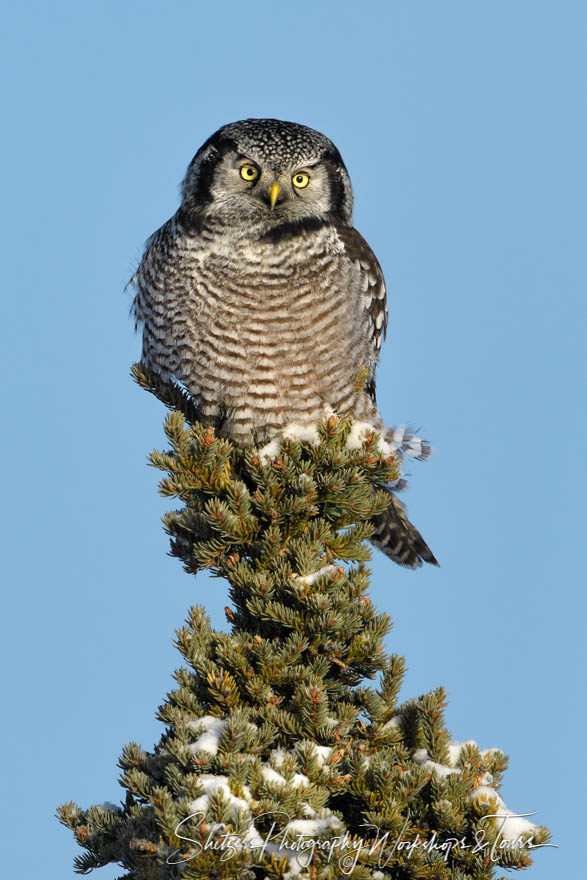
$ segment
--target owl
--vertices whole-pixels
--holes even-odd
[[[379,432],[387,449],[422,459],[429,454],[429,446],[403,429],[385,427],[375,400],[375,369],[387,324],[386,290],[381,267],[366,241],[352,226],[353,194],[349,175],[337,148],[326,136],[304,125],[272,119],[248,119],[223,126],[202,145],[187,168],[179,210],[148,240],[139,268],[131,281],[136,289],[133,314],[143,333],[142,363],[163,381],[180,383],[197,404],[202,419],[239,444],[267,444],[291,431],[308,437],[326,414],[353,414],[355,440],[364,428]],[[400,485],[388,490],[391,497],[389,508],[374,520],[373,543],[399,564],[413,569],[424,561],[437,564],[432,552],[406,515],[405,507],[396,495]],[[369,375],[363,391],[357,395],[356,379],[360,371]]]

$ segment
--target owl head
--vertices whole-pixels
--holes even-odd
[[[264,234],[312,223],[317,225],[328,222],[350,225],[352,212],[352,190],[349,175],[335,145],[321,133],[300,124],[272,119],[248,119],[223,126],[203,144],[190,164],[182,188],[182,215],[197,227],[207,218],[216,218],[233,228],[254,234]]]

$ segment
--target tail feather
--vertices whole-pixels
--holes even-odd
[[[417,568],[424,562],[438,566],[438,563],[432,552],[420,534],[408,519],[405,506],[397,497],[393,491],[387,487],[381,487],[388,491],[391,501],[385,511],[373,518],[375,529],[370,541],[386,555],[399,565],[413,569]]]

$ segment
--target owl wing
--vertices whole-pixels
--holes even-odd
[[[147,319],[152,308],[154,299],[160,294],[158,281],[162,276],[162,270],[169,257],[170,242],[173,238],[174,231],[174,218],[171,218],[147,239],[139,266],[127,284],[127,288],[135,288],[136,292],[131,308],[131,315],[135,321],[135,330],[139,328]]]
[[[338,232],[348,258],[353,262],[359,273],[359,280],[365,317],[368,323],[368,333],[373,351],[373,358],[369,367],[371,372],[365,389],[375,402],[375,368],[386,332],[388,320],[388,315],[386,289],[383,273],[379,263],[369,245],[356,229],[352,227],[340,227]]]
[[[183,382],[182,365],[178,343],[185,320],[183,312],[186,295],[185,279],[181,272],[181,263],[174,251],[177,239],[176,217],[173,217],[148,239],[140,265],[128,284],[137,290],[131,310],[137,330],[142,324],[143,332],[143,345],[142,360],[144,365],[167,381],[171,376]]]

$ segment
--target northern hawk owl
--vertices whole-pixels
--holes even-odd
[[[223,126],[202,145],[186,170],[179,210],[148,240],[142,261],[133,279],[137,291],[133,307],[137,323],[143,327],[143,364],[165,381],[179,381],[197,403],[203,419],[240,444],[262,444],[288,432],[288,425],[314,426],[328,413],[351,413],[357,424],[376,430],[391,449],[425,459],[430,447],[403,429],[385,427],[375,402],[375,369],[387,323],[386,290],[381,268],[369,246],[351,224],[353,196],[350,178],[337,148],[327,137],[303,125],[271,119],[250,119]],[[390,507],[376,519],[373,542],[397,563],[413,568],[436,559],[409,519],[395,491],[390,490]],[[369,377],[362,393],[356,394],[356,376],[366,368]]]

